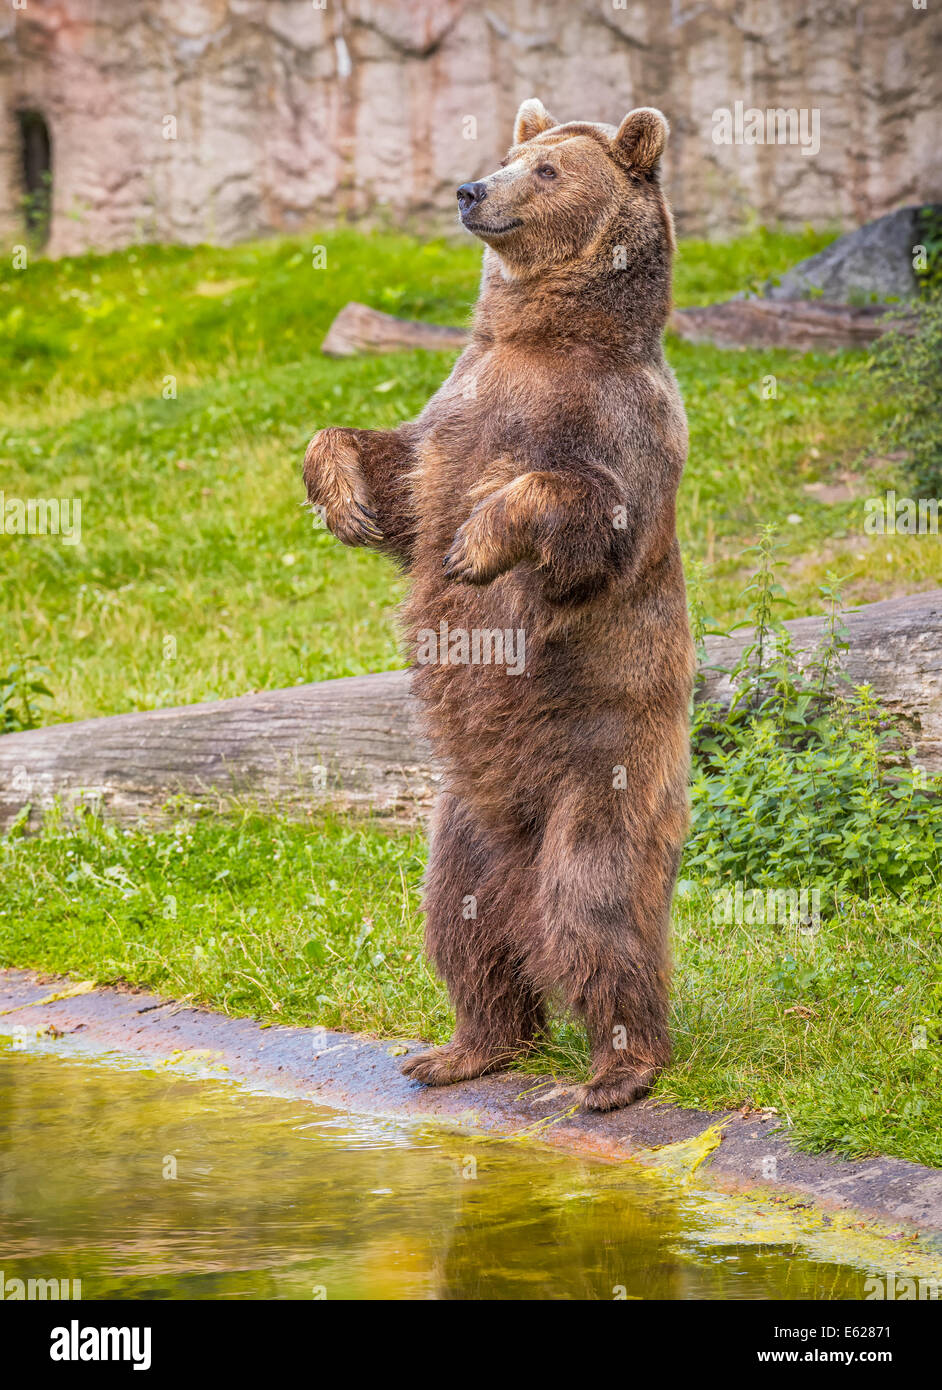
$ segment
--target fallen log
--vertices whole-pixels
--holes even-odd
[[[418,348],[445,351],[462,348],[467,343],[469,334],[461,328],[401,319],[350,300],[334,319],[322,344],[322,351],[329,356],[341,357],[355,355],[360,352],[384,353]]]
[[[327,808],[372,814],[406,823],[421,821],[432,802],[440,779],[418,728],[417,709],[409,691],[409,673],[398,671],[299,686],[187,707],[135,713],[47,727],[0,737],[0,830],[6,829],[27,804],[34,826],[59,797],[66,810],[82,802],[122,822],[167,820],[175,794],[212,809],[235,798],[294,817]],[[942,590],[867,605],[846,617],[850,645],[842,665],[854,684],[868,683],[913,739],[919,763],[932,773],[942,772]],[[731,697],[729,674],[752,635],[745,629],[728,637],[708,637],[700,697],[727,703]],[[824,618],[801,618],[787,623],[799,652],[811,653],[820,639]]]
[[[802,351],[839,349],[866,346],[894,327],[911,332],[911,320],[898,305],[873,304],[858,306],[825,302],[820,300],[792,301],[743,298],[704,306],[675,310],[670,321],[670,329],[684,340],[724,347],[785,347]]]
[[[852,306],[814,301],[784,301],[741,299],[705,306],[673,310],[669,328],[684,340],[727,347],[786,347],[804,351],[865,346],[896,325],[908,331],[911,324],[899,306],[879,305]],[[351,300],[333,320],[321,348],[326,355],[339,357],[367,353],[384,353],[421,348],[431,350],[459,350],[468,343],[470,334],[464,329],[401,319]]]
[[[369,810],[394,819],[416,821],[433,798],[435,783],[431,759],[414,724],[416,709],[409,695],[408,672],[398,671],[299,686],[189,706],[119,715],[0,736],[0,829],[5,828],[26,802],[39,814],[50,807],[58,795],[67,808],[81,802],[124,822],[153,816],[172,797],[180,795],[209,807],[240,798],[296,815],[327,804],[339,810]]]

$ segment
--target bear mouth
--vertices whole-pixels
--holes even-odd
[[[523,225],[521,220],[514,220],[502,225],[495,226],[474,222],[467,221],[463,219],[465,228],[476,234],[493,235],[500,235],[515,229]]]

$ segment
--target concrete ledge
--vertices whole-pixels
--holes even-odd
[[[695,1139],[719,1124],[722,1138],[700,1163],[697,1176],[724,1190],[770,1188],[807,1197],[826,1207],[859,1211],[927,1233],[942,1233],[942,1171],[890,1157],[851,1161],[796,1152],[785,1139],[772,1133],[775,1117],[699,1111],[646,1101],[606,1116],[575,1110],[574,1088],[518,1073],[499,1074],[445,1088],[424,1088],[400,1075],[399,1060],[404,1053],[425,1045],[412,1040],[395,1042],[301,1027],[263,1026],[252,1020],[233,1018],[149,994],[88,986],[74,994],[75,984],[23,971],[0,971],[0,1036],[53,1028],[68,1036],[71,1052],[93,1057],[115,1051],[147,1061],[165,1062],[172,1053],[199,1053],[210,1069],[257,1090],[300,1096],[353,1112],[426,1120],[488,1134],[534,1138],[573,1151],[608,1158],[657,1162],[653,1149]]]

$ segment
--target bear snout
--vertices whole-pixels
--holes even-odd
[[[457,198],[460,212],[463,216],[483,201],[487,194],[486,186],[483,182],[463,183],[457,190]]]

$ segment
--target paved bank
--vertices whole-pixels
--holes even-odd
[[[690,1164],[699,1163],[698,1176],[726,1190],[771,1188],[812,1198],[823,1207],[854,1210],[942,1236],[942,1171],[889,1157],[855,1161],[797,1153],[784,1138],[772,1133],[779,1121],[774,1116],[699,1111],[646,1101],[606,1116],[577,1110],[574,1087],[509,1072],[444,1088],[428,1089],[405,1079],[398,1070],[402,1055],[425,1045],[412,1040],[381,1041],[318,1029],[271,1026],[185,1006],[159,996],[107,988],[95,989],[22,971],[0,971],[0,1035],[19,1035],[25,1043],[38,1032],[53,1030],[68,1037],[70,1053],[92,1057],[116,1051],[146,1062],[165,1062],[175,1054],[196,1054],[210,1070],[258,1090],[302,1096],[344,1110],[429,1121],[486,1134],[535,1138],[566,1149],[609,1159],[632,1157],[646,1163],[658,1162],[663,1146],[689,1144]],[[714,1137],[698,1147],[709,1131]]]

